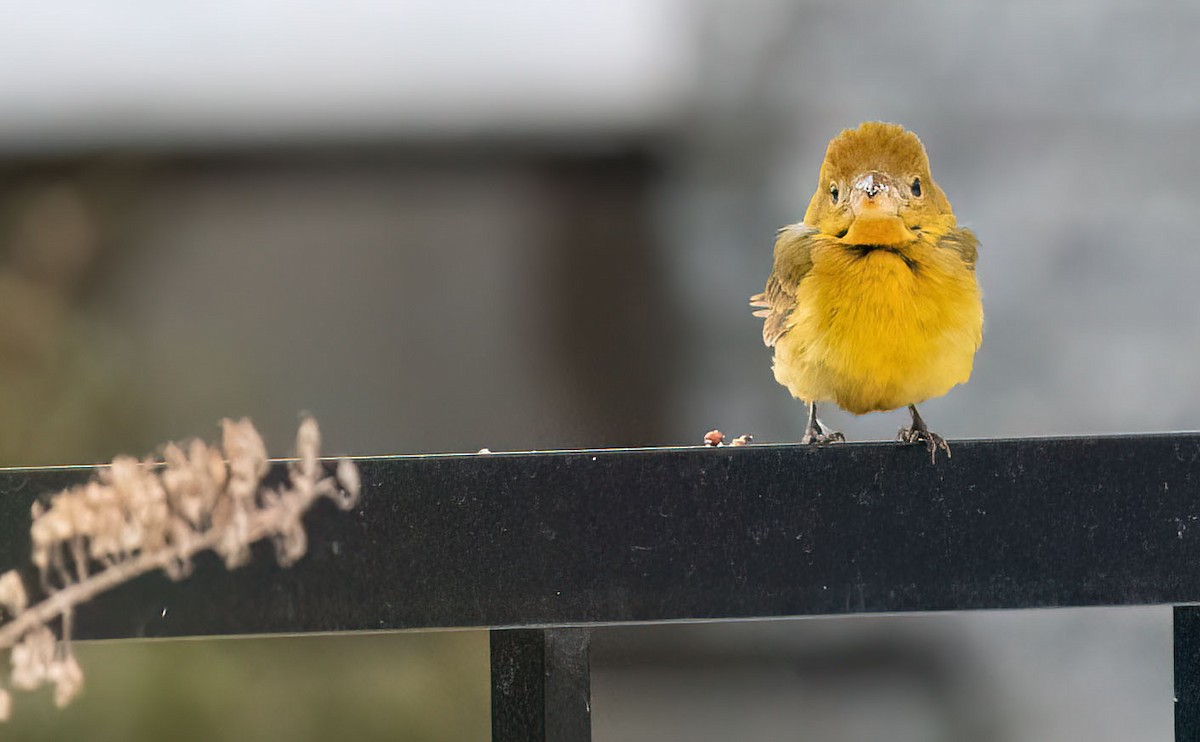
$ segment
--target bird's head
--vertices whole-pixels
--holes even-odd
[[[844,130],[830,142],[820,173],[820,181],[804,218],[807,225],[848,244],[901,245],[915,240],[921,232],[940,236],[957,225],[948,200],[932,178],[927,155],[918,137],[897,124],[865,122],[856,129]]]

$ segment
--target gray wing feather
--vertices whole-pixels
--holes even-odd
[[[751,297],[750,304],[756,308],[753,315],[764,319],[763,340],[768,347],[773,347],[780,337],[786,332],[788,320],[797,303],[796,294],[800,282],[812,267],[811,252],[816,231],[801,223],[788,226],[778,230],[774,254],[774,266],[764,291]]]

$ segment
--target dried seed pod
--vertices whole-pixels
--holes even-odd
[[[342,459],[337,463],[336,476],[344,495],[334,501],[341,509],[348,510],[356,505],[361,489],[361,477],[357,466],[351,461],[347,459]]]
[[[62,708],[69,704],[83,688],[84,680],[83,672],[74,655],[68,652],[66,656],[54,663],[50,669],[49,678],[54,684],[54,702],[57,708]]]
[[[0,604],[10,616],[14,616],[25,610],[27,603],[27,595],[24,584],[15,568],[0,575]]]
[[[11,686],[21,690],[33,690],[40,686],[48,677],[50,665],[54,662],[56,639],[50,629],[43,625],[30,631],[12,649],[10,658],[12,665]]]

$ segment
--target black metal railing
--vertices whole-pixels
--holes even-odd
[[[291,569],[280,569],[265,550],[245,568],[228,573],[215,558],[198,560],[194,576],[181,584],[153,574],[95,600],[78,611],[74,632],[78,638],[104,638],[481,627],[491,628],[493,731],[496,740],[585,740],[589,738],[588,626],[599,624],[886,612],[1145,604],[1176,605],[1176,740],[1200,742],[1200,608],[1186,607],[1200,598],[1200,433],[1111,437],[957,441],[951,459],[932,464],[923,449],[885,444],[853,444],[822,448],[775,445],[360,458],[365,494],[350,515],[320,508],[309,516],[309,554]],[[28,509],[33,497],[83,480],[89,469],[0,469],[0,569],[29,562]]]

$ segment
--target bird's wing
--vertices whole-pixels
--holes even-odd
[[[938,247],[950,249],[958,253],[965,264],[974,271],[977,259],[978,240],[971,230],[964,228],[955,228],[940,238],[937,242]]]
[[[937,242],[938,247],[952,250],[956,252],[970,270],[974,272],[977,260],[978,240],[971,230],[964,228],[955,228],[942,237]],[[982,341],[982,318],[975,334],[975,348],[979,348]]]
[[[812,267],[811,252],[816,231],[801,223],[787,226],[779,230],[775,246],[773,270],[768,279],[764,292],[751,297],[750,304],[757,309],[753,314],[764,319],[763,340],[768,347],[773,347],[780,337],[786,332],[788,320],[797,303],[796,293],[800,282]]]

